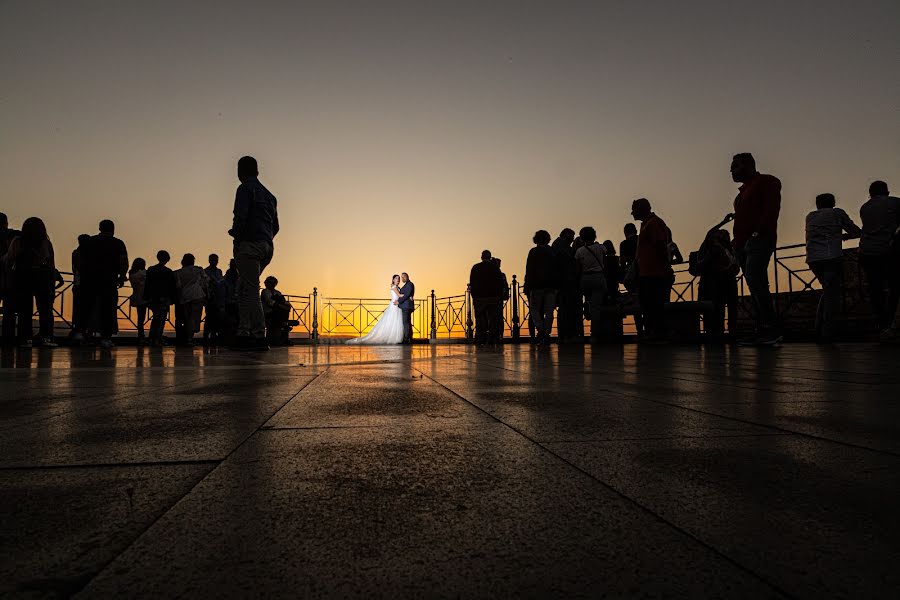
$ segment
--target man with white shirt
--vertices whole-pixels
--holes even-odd
[[[822,342],[832,342],[837,333],[837,318],[840,310],[841,296],[841,266],[843,255],[842,240],[860,237],[861,230],[843,210],[835,207],[836,201],[833,194],[826,193],[816,196],[817,209],[806,215],[806,241],[807,263],[821,284],[823,292],[818,305],[816,317],[816,330]]]

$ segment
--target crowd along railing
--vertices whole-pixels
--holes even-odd
[[[316,341],[322,338],[347,338],[365,336],[389,304],[389,299],[332,297],[321,294],[316,287],[311,293],[304,295],[288,294],[286,298],[291,306],[290,318],[297,322],[291,336]],[[433,289],[425,299],[416,299],[412,320],[414,338],[435,340],[470,339],[474,338],[474,308],[468,287],[463,294],[438,297]],[[773,289],[778,316],[783,316],[790,313],[801,293],[818,290],[820,286],[805,261],[805,251],[803,243],[777,247],[770,263],[770,285]],[[503,306],[504,337],[515,340],[533,336],[528,299],[519,276],[513,274],[510,281],[510,296]],[[65,335],[72,329],[72,313],[77,291],[71,273],[62,273],[64,283],[56,292],[53,306],[56,335]],[[675,277],[670,296],[671,302],[688,302],[698,300],[698,277],[689,274],[687,263],[674,266]],[[134,334],[138,328],[137,310],[131,306],[131,288],[126,284],[118,292],[117,315],[120,334]],[[748,293],[742,276],[738,276],[739,295],[745,297]],[[625,333],[634,333],[633,319],[625,319]],[[167,329],[173,329],[174,311],[171,311]],[[853,255],[854,251],[851,247],[846,253]]]

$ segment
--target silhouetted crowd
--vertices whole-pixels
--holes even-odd
[[[229,233],[234,240],[234,255],[225,274],[219,267],[219,255],[210,254],[207,268],[197,267],[194,254],[185,254],[177,271],[168,267],[171,257],[165,249],[156,252],[157,263],[148,267],[144,258],[135,258],[130,267],[126,244],[115,236],[115,224],[110,220],[100,221],[97,235],[81,234],[72,255],[72,326],[69,343],[83,344],[95,341],[103,348],[112,348],[120,314],[119,291],[128,281],[131,289],[129,303],[136,316],[138,343],[159,346],[165,345],[164,331],[174,306],[175,344],[183,346],[194,345],[195,335],[201,332],[203,345],[227,345],[240,349],[263,350],[272,345],[289,345],[288,333],[293,325],[290,302],[276,289],[277,279],[269,276],[261,293],[258,280],[274,254],[273,240],[278,231],[276,199],[258,180],[258,166],[253,157],[242,157],[238,163],[239,186],[236,194],[233,225]],[[38,216],[25,219],[21,230],[10,229],[6,215],[0,212],[0,303],[2,307],[2,344],[6,345],[56,347],[54,336],[54,302],[56,290],[64,284],[45,224]],[[36,306],[40,327],[34,336],[32,318]],[[148,317],[150,321],[149,336],[145,332]]]
[[[633,315],[639,342],[660,343],[671,339],[669,308],[675,276],[673,266],[685,262],[669,228],[644,197],[632,202],[631,216],[642,225],[627,222],[617,256],[615,244],[609,239],[600,244],[595,228],[563,229],[554,241],[546,230],[537,231],[527,257],[523,291],[527,299],[529,329],[535,344],[549,345],[555,314],[559,342],[585,341],[584,321],[590,321],[590,341],[607,341],[621,336],[623,317]],[[777,231],[781,202],[781,182],[775,176],[759,173],[751,153],[735,154],[730,168],[733,181],[740,184],[731,212],[707,232],[700,247],[688,256],[688,272],[699,279],[698,296],[706,340],[721,341],[725,334],[727,313],[729,329],[733,331],[738,293],[738,278],[742,275],[749,293],[755,325],[753,334],[736,341],[743,345],[777,345],[783,338],[769,286],[769,268],[777,243]],[[859,264],[864,274],[877,327],[884,341],[900,339],[900,317],[897,313],[900,296],[900,199],[890,195],[887,184],[878,180],[869,186],[869,200],[860,208],[861,228],[837,205],[833,194],[823,193],[816,197],[816,209],[806,217],[806,258],[810,269],[823,286],[815,321],[818,338],[825,343],[838,339],[842,296],[842,240],[859,237]],[[470,273],[470,291],[474,307],[477,344],[496,343],[503,336],[503,305],[509,297],[509,288],[496,260],[487,249]],[[733,221],[733,234],[722,228]]]

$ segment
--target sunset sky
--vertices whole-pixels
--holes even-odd
[[[729,210],[736,189],[727,170],[733,153],[753,151],[761,170],[778,176],[784,184],[780,242],[802,242],[803,215],[813,206],[815,194],[830,191],[855,219],[871,180],[884,179],[900,192],[900,1],[630,2],[286,2],[0,1],[0,7],[0,207],[15,227],[32,214],[44,218],[64,269],[78,233],[95,231],[100,218],[112,218],[132,255],[150,259],[159,248],[204,259],[211,250],[227,257],[237,158],[250,153],[260,161],[261,180],[277,196],[282,227],[270,272],[280,278],[282,290],[303,294],[314,286],[331,296],[385,296],[391,273],[407,270],[423,295],[435,287],[439,296],[460,293],[482,248],[504,258],[504,271],[521,275],[534,230],[594,225],[602,239],[620,240],[633,198],[647,196],[685,253],[698,245],[705,230]]]

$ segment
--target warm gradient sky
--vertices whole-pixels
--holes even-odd
[[[686,253],[728,208],[736,190],[727,170],[734,151],[753,151],[761,170],[780,176],[784,184],[781,242],[801,241],[803,217],[818,192],[829,191],[855,216],[872,178],[884,178],[900,191],[900,5],[899,1],[613,2],[326,2],[0,1],[0,7],[0,208],[16,227],[31,214],[44,217],[64,266],[78,232],[94,232],[99,217],[113,218],[132,255],[150,257],[162,246],[178,258],[183,252],[228,254],[236,159],[247,152],[260,159],[261,179],[278,198],[282,227],[272,268],[286,291],[305,293],[315,284],[327,295],[384,295],[390,274],[407,269],[422,292],[436,286],[440,296],[459,292],[484,246],[504,259],[505,271],[521,274],[533,230],[594,225],[602,237],[619,240],[633,197],[648,196]]]

